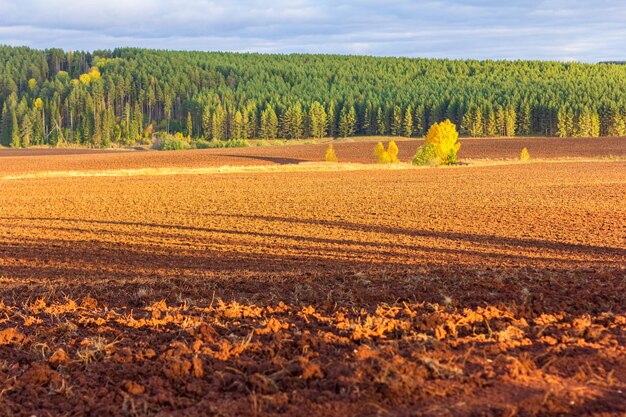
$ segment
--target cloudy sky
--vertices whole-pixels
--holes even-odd
[[[466,58],[575,60],[589,62],[626,59],[626,0],[461,0],[441,1],[397,0],[82,0],[0,0],[0,44],[25,45],[37,48],[57,47],[86,50],[132,46],[152,48],[290,53],[295,52],[357,54],[389,56]]]

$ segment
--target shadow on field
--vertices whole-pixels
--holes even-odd
[[[473,245],[487,245],[492,248],[514,248],[526,250],[549,251],[598,257],[601,262],[606,258],[614,258],[610,263],[626,262],[626,249],[618,247],[587,245],[534,239],[528,239],[467,233],[434,231],[361,224],[352,222],[314,219],[302,219],[273,216],[265,216],[215,213],[205,214],[212,217],[223,217],[291,224],[303,224],[315,226],[332,227],[346,230],[385,234],[392,236],[403,235],[409,237],[431,238],[466,243]],[[465,255],[498,255],[498,252],[478,251],[463,249],[434,248],[421,245],[389,244],[361,240],[335,239],[299,236],[287,232],[292,229],[287,225],[284,234],[253,231],[232,230],[171,224],[144,223],[125,221],[91,220],[40,217],[36,218],[0,217],[0,220],[16,221],[20,220],[69,223],[79,223],[99,225],[116,225],[143,228],[165,229],[152,235],[156,237],[180,236],[180,233],[168,233],[167,230],[199,232],[211,234],[227,234],[247,236],[289,239],[318,243],[357,245],[362,246],[386,247],[398,249],[434,251],[448,254],[459,253]],[[542,255],[538,256],[508,255],[508,259],[537,259],[559,261],[564,259]],[[59,227],[58,230],[91,232],[89,228],[81,229],[74,227]],[[576,263],[584,263],[584,260],[577,259]],[[47,229],[52,228],[47,225],[39,227]],[[128,233],[116,230],[111,233]],[[19,227],[38,227],[32,225],[26,226]],[[207,240],[205,235],[200,240]],[[140,235],[146,235],[143,231]]]
[[[587,245],[531,239],[525,239],[488,235],[452,232],[432,231],[362,224],[343,221],[289,218],[276,216],[264,216],[233,214],[211,213],[210,216],[248,219],[282,223],[303,224],[328,227],[333,227],[348,230],[397,235],[405,235],[411,237],[437,238],[465,242],[473,244],[488,244],[499,246],[517,247],[523,249],[558,250],[572,252],[581,252],[585,254],[604,255],[626,259],[626,249],[613,247]]]
[[[458,307],[505,304],[546,312],[624,311],[626,304],[626,285],[620,263],[625,251],[618,248],[599,248],[512,239],[491,242],[488,237],[454,233],[448,234],[360,225],[352,223],[321,221],[323,226],[338,225],[394,235],[400,233],[448,239],[464,239],[477,248],[483,243],[513,246],[559,248],[561,257],[545,257],[511,256],[492,251],[391,244],[294,236],[288,234],[238,231],[159,224],[60,219],[25,219],[21,220],[132,226],[165,230],[109,231],[52,226],[61,232],[91,233],[85,240],[41,239],[10,241],[5,236],[0,243],[0,299],[17,304],[43,296],[50,299],[64,297],[77,298],[88,295],[113,305],[140,306],[162,299],[175,303],[187,299],[206,303],[215,297],[244,303],[273,304],[282,301],[293,304],[341,304],[372,308],[381,303],[396,303],[401,301],[442,303],[447,296]],[[93,240],[93,232],[117,238],[112,241]],[[588,259],[590,252],[601,259],[589,261],[577,259],[584,252]],[[272,222],[292,220],[270,217]]]
[[[397,229],[386,227],[374,227],[342,222],[307,222],[308,224],[328,226],[335,223],[345,230],[356,230],[414,237],[423,237],[446,241],[462,242],[472,244],[462,248],[453,248],[437,245],[390,243],[374,241],[303,236],[292,233],[283,233],[237,230],[179,225],[117,221],[64,219],[50,218],[30,218],[22,220],[67,223],[82,223],[88,225],[125,226],[141,229],[152,229],[156,231],[146,231],[112,230],[99,232],[120,237],[129,237],[125,241],[135,242],[150,238],[157,240],[170,239],[183,239],[186,245],[200,245],[208,243],[228,245],[233,243],[232,238],[220,238],[219,235],[247,237],[235,243],[239,248],[264,246],[252,239],[261,238],[272,243],[268,250],[285,248],[295,251],[302,251],[301,257],[308,256],[305,252],[317,249],[308,244],[320,245],[318,253],[325,253],[325,259],[344,258],[346,254],[352,259],[370,259],[371,261],[393,259],[396,264],[412,263],[410,259],[433,263],[471,264],[473,259],[483,263],[488,259],[495,261],[503,259],[522,265],[533,262],[564,263],[569,261],[562,255],[583,254],[589,258],[591,254],[597,259],[587,259],[584,263],[588,265],[605,266],[614,266],[617,262],[610,258],[626,256],[626,251],[617,248],[562,244],[554,242],[532,241],[468,234]],[[93,232],[93,228],[83,227],[52,226],[46,225],[22,225],[22,229],[56,230],[60,232],[85,233]],[[509,248],[535,249],[539,252],[533,255],[502,253],[502,249]],[[232,216],[260,220],[270,219],[274,221],[282,218],[250,216]],[[584,262],[576,259],[576,266]],[[290,223],[287,219],[278,221]],[[295,223],[303,222],[296,219]],[[550,253],[545,251],[551,249]]]
[[[283,157],[277,157],[254,155],[243,155],[227,154],[222,156],[226,157],[239,158],[251,159],[264,161],[269,162],[280,165],[298,164],[302,162],[308,162],[304,159],[291,158]]]

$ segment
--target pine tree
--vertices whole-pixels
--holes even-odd
[[[471,137],[480,137],[484,136],[484,129],[482,113],[481,109],[479,107],[475,107],[467,111],[464,115],[462,121],[462,127],[463,131],[467,133]]]
[[[269,106],[262,112],[261,119],[260,135],[262,139],[273,139],[277,137],[278,129],[278,119],[276,114],[272,106]]]
[[[353,106],[347,107],[343,106],[340,118],[339,131],[339,137],[348,137],[353,136],[356,123],[356,115],[355,110]]]
[[[304,135],[304,114],[301,106],[298,102],[294,107],[293,117],[292,124],[292,137],[296,139],[301,139]]]
[[[169,134],[171,115],[172,117],[172,110],[174,97],[170,91],[167,91],[164,96],[164,109],[167,122],[166,127],[167,125],[167,131]]]
[[[31,145],[32,137],[32,123],[30,114],[26,113],[22,121],[21,132],[22,146],[27,147]]]
[[[123,119],[123,137],[125,144],[130,144],[133,136],[132,131],[131,120],[132,116],[130,106],[128,103],[124,106]],[[91,140],[93,129],[88,125],[92,123],[91,122],[90,118],[86,117],[83,120],[83,141],[89,142]]]
[[[92,118],[94,122],[94,130],[92,140],[92,144],[96,147],[102,147],[102,129],[101,112],[94,110]]]
[[[186,129],[187,137],[190,138],[193,136],[193,124],[192,117],[190,112],[187,113]]]
[[[599,118],[597,113],[592,111],[588,108],[584,108],[581,112],[576,119],[576,125],[575,132],[574,136],[579,137],[595,137],[599,136]]]
[[[34,108],[38,111],[41,116],[38,122],[40,128],[40,132],[38,136],[36,134],[37,144],[43,144],[45,141],[47,132],[46,127],[45,108],[43,100],[40,98],[34,99]]]
[[[304,125],[303,114],[301,105],[298,103],[290,107],[289,107],[282,117],[282,136],[289,139],[299,139],[303,137],[303,131]]]
[[[202,129],[204,137],[206,138],[210,137],[211,133],[211,112],[209,106],[205,106],[202,113]]]
[[[460,124],[460,104],[457,98],[453,98],[455,99],[451,100],[446,109],[445,113],[445,117],[453,123],[456,124]]]
[[[415,128],[414,131],[418,136],[423,136],[425,133],[425,126],[426,126],[424,110],[424,106],[425,105],[421,104],[420,105],[416,107],[414,119]]]
[[[525,102],[520,106],[520,110],[518,116],[518,133],[521,135],[531,135],[531,108],[529,103]]]
[[[103,146],[109,146],[111,141],[114,139],[114,131],[116,126],[115,119],[114,111],[112,108],[108,108],[105,113],[103,124],[102,132],[103,142]],[[147,134],[152,134],[152,126],[151,124],[147,130]]]
[[[609,120],[608,132],[608,136],[613,136],[617,137],[622,136],[626,136],[626,119],[624,116],[618,109],[614,108],[611,112]]]
[[[474,116],[473,127],[473,134],[470,135],[472,136],[480,137],[484,136],[484,131],[483,116],[482,109],[478,106],[475,110]]]
[[[327,114],[328,124],[328,134],[330,137],[334,137],[336,133],[336,107],[335,103],[332,99],[328,106]]]
[[[559,137],[563,138],[573,136],[573,118],[571,113],[565,108],[561,108],[557,115],[557,133]]]
[[[361,130],[364,135],[369,136],[373,134],[372,129],[372,108],[370,103],[367,103],[367,104],[364,111],[363,121],[362,125]]]
[[[243,124],[242,129],[242,133],[241,135],[243,140],[254,137],[255,133],[255,129],[253,121],[253,117],[251,117],[251,114],[247,108],[244,108],[241,113],[242,113],[242,122]]]
[[[506,136],[506,120],[505,111],[502,107],[498,107],[495,114],[496,126],[497,135],[500,136]]]
[[[591,125],[590,136],[593,137],[599,137],[600,135],[600,119],[598,113],[594,111],[595,112],[591,112]]]
[[[405,112],[403,123],[403,133],[405,137],[411,137],[413,133],[413,121],[412,110],[410,106],[408,106]]]
[[[487,113],[485,121],[485,132],[488,137],[493,137],[497,136],[497,125],[495,113],[494,114],[493,108],[490,107]]]
[[[238,140],[243,139],[244,125],[242,113],[240,111],[236,111],[234,118],[233,125],[230,138],[236,140]]]
[[[402,132],[402,126],[403,120],[402,111],[400,107],[399,106],[395,106],[394,105],[392,114],[391,133],[392,136],[400,136]]]
[[[212,115],[211,128],[211,135],[212,139],[217,141],[226,139],[226,131],[225,127],[226,117],[226,113],[220,103],[214,111]]]
[[[387,133],[386,122],[384,113],[381,107],[378,107],[377,112],[377,134],[380,135],[386,135]]]
[[[326,112],[323,106],[319,102],[315,101],[312,105],[309,114],[310,132],[312,137],[317,138],[321,138],[325,136],[327,131],[328,121]]]
[[[513,106],[509,106],[506,111],[505,116],[505,135],[509,137],[515,136],[516,132],[516,118],[517,120],[516,112]]]
[[[16,111],[11,111],[11,139],[10,146],[13,148],[17,148],[21,146],[20,137],[20,132],[19,128],[17,115]]]
[[[11,122],[9,119],[10,115],[7,106],[6,100],[3,104],[2,111],[0,119],[0,145],[5,146],[9,146],[11,139]]]

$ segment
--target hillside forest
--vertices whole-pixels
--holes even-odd
[[[97,147],[124,146],[148,142],[157,132],[180,133],[185,137],[224,141],[253,138],[284,139],[388,135],[410,137],[423,136],[431,124],[448,119],[458,126],[461,134],[474,137],[522,136],[535,135],[561,137],[626,136],[626,66],[612,63],[589,64],[531,61],[491,61],[389,58],[325,55],[284,55],[161,51],[130,48],[84,52],[2,46],[0,50],[0,145],[14,147],[73,144]]]

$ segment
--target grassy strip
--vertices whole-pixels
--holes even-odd
[[[264,173],[287,172],[330,172],[387,170],[451,169],[522,164],[545,163],[615,162],[626,161],[626,157],[607,157],[605,158],[571,158],[549,159],[534,159],[530,161],[508,160],[469,160],[453,166],[417,166],[407,163],[381,164],[341,163],[315,162],[305,162],[297,164],[278,165],[230,166],[192,168],[178,167],[127,169],[69,171],[45,171],[3,176],[0,180],[42,179],[47,178],[98,177],[166,176],[173,175],[199,175],[237,173]]]

